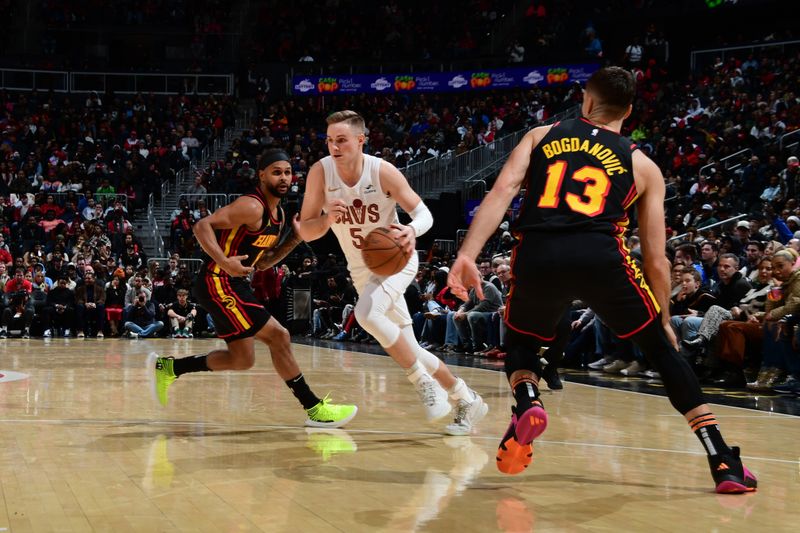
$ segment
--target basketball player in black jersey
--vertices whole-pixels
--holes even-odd
[[[255,298],[246,276],[256,268],[262,270],[271,267],[287,255],[299,242],[294,221],[294,232],[283,232],[284,216],[279,201],[287,193],[293,175],[288,155],[280,150],[267,150],[261,155],[255,188],[194,225],[194,234],[208,257],[196,280],[193,292],[198,303],[212,315],[217,333],[227,344],[226,349],[214,350],[207,354],[178,359],[150,355],[149,363],[154,391],[163,406],[168,403],[168,388],[180,375],[193,372],[250,369],[255,361],[254,337],[268,345],[274,367],[307,412],[306,426],[339,428],[353,418],[357,411],[356,406],[331,404],[327,398],[321,400],[310,390],[292,354],[289,333]]]
[[[512,282],[504,319],[508,327],[506,370],[516,403],[509,428],[498,449],[497,466],[503,473],[516,474],[527,468],[532,458],[532,441],[545,430],[548,419],[539,396],[538,384],[542,371],[537,349],[554,338],[558,321],[575,298],[587,303],[617,335],[635,342],[660,374],[671,403],[684,416],[706,450],[717,493],[737,493],[754,491],[757,479],[741,464],[738,448],[727,446],[691,369],[675,348],[677,342],[669,325],[670,269],[665,253],[664,180],[658,166],[620,134],[622,124],[631,112],[636,85],[630,73],[614,66],[597,71],[587,83],[582,108],[583,117],[531,130],[514,150],[493,187],[481,205],[449,275],[449,284],[454,293],[465,295],[467,289],[481,287],[475,260],[485,242],[498,226],[510,202],[524,186],[526,193],[523,209],[512,228],[519,241],[512,254]],[[629,223],[628,210],[635,205],[638,212],[644,275],[625,248],[625,233]]]

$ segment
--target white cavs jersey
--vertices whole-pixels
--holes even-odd
[[[336,199],[344,200],[346,211],[340,222],[332,224],[331,228],[335,234],[346,257],[349,269],[358,289],[361,281],[368,277],[370,273],[363,261],[361,252],[366,236],[375,228],[388,226],[399,221],[396,210],[396,201],[386,195],[381,186],[379,171],[382,159],[364,153],[364,161],[362,173],[358,182],[352,187],[347,186],[342,180],[337,172],[333,158],[329,155],[321,160],[325,179],[325,195],[326,203]]]

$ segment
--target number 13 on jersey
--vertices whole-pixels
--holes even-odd
[[[572,173],[570,179],[586,184],[582,194],[567,193],[563,198],[572,211],[593,217],[603,212],[606,198],[611,188],[611,181],[603,169],[590,166],[585,166]],[[556,208],[561,200],[560,194],[568,163],[562,160],[558,160],[547,167],[547,178],[544,191],[539,200],[538,207],[543,208]]]

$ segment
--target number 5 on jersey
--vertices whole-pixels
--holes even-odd
[[[354,227],[349,229],[350,234],[352,239],[352,243],[355,248],[359,250],[363,248],[364,242],[364,238],[361,233],[363,228],[358,227]]]
[[[572,211],[593,217],[603,212],[606,198],[611,188],[611,182],[604,170],[596,167],[584,166],[573,173],[569,179],[585,183],[583,194],[566,193],[564,199]],[[538,207],[543,208],[556,208],[560,201],[560,192],[567,168],[567,161],[558,160],[547,167],[547,178],[544,191],[539,200]]]

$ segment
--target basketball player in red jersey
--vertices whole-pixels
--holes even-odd
[[[573,299],[586,302],[618,336],[634,341],[661,375],[670,402],[684,416],[704,447],[718,493],[740,493],[756,490],[757,480],[741,463],[739,448],[727,446],[691,368],[675,349],[676,341],[669,324],[669,263],[665,255],[664,180],[658,166],[619,133],[631,111],[636,85],[630,73],[614,66],[598,70],[587,83],[582,109],[583,117],[531,130],[514,150],[493,187],[481,205],[448,277],[453,292],[482,287],[475,260],[485,242],[498,226],[507,207],[523,186],[526,190],[525,206],[512,227],[519,241],[512,254],[512,284],[504,319],[509,329],[505,367],[516,403],[509,428],[498,449],[497,467],[510,475],[523,471],[531,461],[533,440],[546,429],[548,418],[539,396],[538,383],[542,370],[538,355],[539,346],[554,339],[556,326]],[[639,232],[644,260],[644,277],[625,247],[625,233],[629,222],[627,210],[636,204],[638,212]],[[542,278],[556,276],[564,281],[542,284]]]
[[[169,386],[181,375],[193,372],[250,369],[255,361],[254,337],[268,346],[275,369],[308,413],[305,425],[315,427],[341,427],[353,418],[358,410],[355,405],[338,405],[317,397],[309,388],[292,353],[289,333],[255,298],[246,276],[256,268],[263,270],[276,264],[299,243],[295,222],[292,233],[283,233],[284,217],[279,201],[288,191],[292,176],[288,155],[280,149],[264,151],[259,161],[259,169],[254,189],[195,224],[194,232],[208,259],[199,273],[193,291],[196,301],[212,315],[217,335],[227,343],[226,349],[212,351],[206,354],[179,359],[150,355],[149,364],[154,390],[162,406],[167,404]]]

